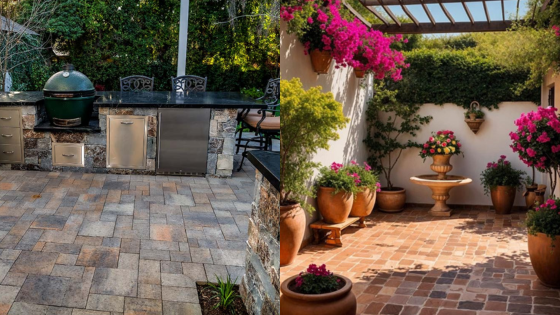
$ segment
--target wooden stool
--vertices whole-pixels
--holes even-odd
[[[321,220],[313,223],[309,226],[313,229],[314,237],[314,243],[319,245],[319,230],[326,230],[331,232],[325,241],[326,244],[342,247],[341,236],[341,231],[359,220],[359,227],[361,228],[366,227],[365,222],[365,217],[349,217],[345,222],[337,224],[328,224]]]

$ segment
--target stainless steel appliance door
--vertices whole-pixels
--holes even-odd
[[[157,173],[164,174],[207,174],[207,163],[210,121],[211,109],[185,108],[179,108],[177,109],[159,109],[158,138]]]

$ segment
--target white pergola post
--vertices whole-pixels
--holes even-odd
[[[187,48],[188,32],[189,8],[189,0],[181,0],[180,15],[180,28],[179,32],[178,53],[177,76],[185,75],[186,67]]]

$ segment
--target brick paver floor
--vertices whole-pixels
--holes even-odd
[[[225,277],[229,274],[239,281],[244,273],[244,265],[248,223],[254,186],[254,170],[247,161],[243,171],[235,173],[231,179],[129,175],[88,174],[67,172],[57,173],[26,171],[0,171],[0,314],[21,315],[41,315],[190,314],[200,314],[196,285],[197,281],[215,281],[215,276]]]
[[[354,282],[354,292],[357,297],[359,314],[424,315],[510,315],[533,314],[560,315],[560,290],[548,288],[540,284],[531,266],[527,250],[527,236],[520,223],[525,217],[525,212],[518,212],[511,215],[499,215],[487,210],[457,210],[451,218],[434,218],[428,215],[428,209],[410,208],[401,213],[395,214],[373,213],[366,229],[349,228],[342,233],[343,248],[324,245],[312,245],[304,248],[293,265],[281,268],[282,280],[303,270],[311,263],[320,264],[325,263],[330,270],[348,277]]]

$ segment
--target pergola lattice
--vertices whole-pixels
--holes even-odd
[[[500,31],[504,31],[511,27],[512,21],[505,18],[504,0],[359,0],[361,4],[374,14],[383,24],[368,24],[373,28],[389,34],[416,34],[439,33],[491,32]],[[446,8],[445,4],[461,3],[469,19],[469,22],[457,22]],[[467,5],[475,2],[482,2],[486,17],[486,21],[475,21]],[[487,4],[488,1],[497,1],[501,2],[501,20],[491,20]],[[430,21],[427,23],[419,22],[417,18],[413,15],[407,7],[410,5],[421,5]],[[436,22],[427,4],[438,4],[447,18],[449,22]],[[389,6],[400,6],[404,12],[412,21],[412,23],[404,23],[398,19]],[[546,8],[550,0],[546,0],[541,9],[542,12]],[[345,2],[344,3],[349,9],[359,16],[356,11]],[[386,16],[379,11],[381,8],[386,14]],[[519,8],[519,0],[517,0],[517,8]]]

